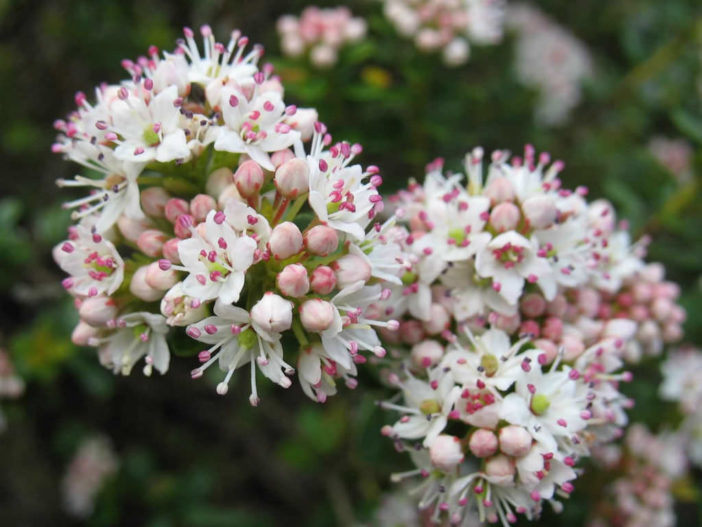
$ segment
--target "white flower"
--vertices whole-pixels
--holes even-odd
[[[311,151],[307,157],[309,170],[309,193],[308,200],[319,221],[347,234],[359,241],[364,239],[365,229],[374,215],[376,206],[382,203],[382,199],[376,189],[375,177],[369,172],[364,172],[360,165],[349,165],[358,150],[356,145],[352,146],[347,143],[341,143],[332,147],[331,151],[323,153],[324,140],[321,132],[324,128],[320,125],[312,140]],[[296,154],[299,158],[305,155],[299,142],[296,146]],[[368,183],[363,181],[369,177]]]
[[[143,168],[144,164],[118,160],[111,150],[105,147],[87,142],[78,142],[68,153],[69,158],[92,170],[104,174],[104,179],[92,179],[77,175],[73,180],[57,180],[59,187],[85,187],[96,190],[88,196],[64,204],[64,208],[79,208],[72,215],[72,219],[79,219],[94,214],[98,216],[95,222],[97,232],[102,233],[110,228],[122,214],[132,219],[141,219],[145,217],[141,210],[139,190],[137,179]]]
[[[346,359],[347,354],[342,355],[339,361],[334,360],[323,345],[315,344],[300,351],[298,363],[299,380],[305,394],[312,399],[321,402],[325,402],[328,396],[334,395],[336,391],[335,377],[344,377],[347,387],[354,388],[357,384],[355,377],[357,370],[353,361]]]
[[[556,293],[556,285],[553,273],[547,261],[537,256],[537,251],[533,243],[514,231],[510,231],[499,235],[491,240],[476,256],[476,269],[479,275],[486,278],[493,278],[492,286],[510,305],[515,305],[522,293],[525,280],[538,284],[547,300],[553,299]]]
[[[130,90],[123,86],[120,99],[112,104],[112,123],[109,129],[118,136],[114,140],[117,144],[114,157],[127,161],[147,163],[151,161],[166,162],[177,160],[187,160],[191,154],[184,131],[179,125],[181,113],[177,103],[179,97],[177,87],[171,86],[149,99],[135,90]]]
[[[71,230],[71,238],[56,246],[53,252],[55,260],[62,269],[71,276],[63,281],[64,287],[73,294],[84,296],[95,296],[99,294],[110,295],[116,291],[123,281],[124,269],[124,262],[112,243],[84,225],[78,225]]]
[[[224,380],[217,385],[217,392],[222,395],[227,394],[229,381],[236,369],[250,363],[251,373],[251,393],[248,401],[255,407],[259,402],[256,380],[256,365],[267,378],[284,388],[290,387],[291,382],[288,376],[295,370],[283,360],[283,350],[280,340],[280,334],[271,330],[259,332],[260,326],[254,324],[248,312],[238,307],[216,302],[214,308],[215,316],[209,317],[188,327],[187,334],[198,341],[211,345],[209,349],[200,353],[199,357],[203,364],[191,372],[193,378],[200,377],[209,366],[218,361],[221,370],[227,372]]]
[[[253,263],[256,241],[247,235],[237,233],[222,215],[213,210],[208,215],[206,221],[206,238],[202,237],[196,230],[192,230],[192,237],[178,243],[178,252],[183,265],[182,269],[190,273],[183,283],[182,288],[184,293],[201,301],[217,299],[226,304],[236,302],[244,285],[245,272]]]
[[[117,374],[128,375],[136,362],[145,357],[146,365],[144,369],[144,375],[150,375],[154,366],[162,375],[168,370],[170,359],[169,349],[166,340],[166,335],[169,329],[163,316],[146,312],[138,312],[121,316],[115,321],[116,329],[115,333],[102,339],[98,339],[100,360],[103,365],[112,369]]]
[[[584,417],[588,402],[587,397],[588,392],[587,387],[569,376],[571,369],[565,366],[563,370],[542,372],[541,368],[535,367],[517,378],[515,392],[510,394],[503,400],[500,412],[500,417],[510,423],[520,425],[526,428],[538,442],[551,452],[558,450],[558,440],[568,440],[587,426],[587,421]]]
[[[430,372],[429,381],[424,381],[409,375],[407,379],[399,382],[404,398],[404,405],[398,405],[390,403],[382,403],[382,408],[398,410],[403,413],[403,417],[392,426],[392,435],[404,439],[418,439],[423,438],[423,445],[428,448],[444,429],[448,422],[448,415],[452,411],[460,396],[461,390],[455,383],[453,376],[450,372],[445,372],[440,368],[435,368]]]
[[[226,86],[222,90],[220,104],[225,125],[220,130],[214,146],[216,150],[222,150],[235,153],[246,153],[266,170],[273,171],[275,168],[270,159],[269,153],[287,148],[295,143],[299,138],[299,133],[283,122],[286,116],[286,108],[279,93],[271,91],[261,93],[255,92],[250,100],[239,90]]]

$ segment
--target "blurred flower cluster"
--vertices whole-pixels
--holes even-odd
[[[505,9],[505,0],[384,0],[384,10],[387,17],[401,35],[412,38],[419,49],[428,52],[441,50],[444,62],[451,66],[459,66],[468,60],[470,52],[470,43],[481,45],[496,44],[502,40]]]
[[[548,126],[562,124],[571,110],[581,100],[581,83],[592,75],[592,59],[585,45],[567,30],[554,22],[538,9],[528,4],[515,3],[510,5],[507,11],[507,26],[517,34],[515,68],[518,79],[524,84],[540,92],[534,119]]]
[[[21,396],[25,388],[24,381],[16,373],[10,357],[5,350],[0,349],[0,399],[15,399]],[[6,424],[4,414],[0,410],[0,431],[5,430]]]
[[[281,39],[281,46],[284,53],[292,57],[298,57],[309,51],[309,59],[316,67],[323,68],[329,67],[337,62],[338,50],[347,43],[360,41],[366,34],[366,21],[362,18],[352,16],[350,10],[346,7],[339,7],[331,9],[322,9],[315,7],[307,7],[298,18],[292,15],[286,15],[280,18],[277,23],[277,29]]]
[[[354,388],[357,363],[365,361],[364,353],[385,355],[374,328],[396,329],[397,322],[375,320],[367,308],[386,294],[380,281],[400,282],[399,248],[383,234],[393,225],[373,222],[384,203],[376,188],[383,182],[377,167],[364,168],[352,162],[362,146],[334,141],[314,111],[284,104],[282,86],[268,65],[259,70],[260,46],[247,51],[248,39],[234,31],[227,46],[216,41],[209,26],[203,26],[201,49],[189,28],[173,53],[149,49],[149,55],[123,64],[132,77],[116,85],[100,85],[91,104],[83,93],[76,94],[78,110],[55,124],[60,133],[53,150],[103,176],[99,180],[82,176],[58,182],[62,187],[88,187],[89,195],[67,203],[78,223],[69,229],[69,238],[54,249],[54,258],[68,276],[62,284],[73,297],[81,319],[72,336],[76,344],[97,346],[101,362],[116,373],[129,374],[136,362],[145,359],[144,374],[167,373],[170,357],[168,338],[172,328],[186,327],[185,333],[205,348],[196,355],[202,364],[191,372],[194,379],[215,363],[227,374],[216,390],[225,395],[234,370],[248,365],[251,371],[251,404],[258,404],[257,369],[271,381],[287,389],[297,365],[301,385],[309,396],[321,402],[336,391],[336,378]],[[282,346],[285,335],[296,337],[299,354]]]

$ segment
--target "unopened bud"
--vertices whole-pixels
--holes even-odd
[[[427,368],[436,365],[442,359],[445,350],[441,344],[434,340],[425,340],[413,345],[411,352],[411,358],[414,365],[419,368]]]
[[[153,229],[148,229],[140,234],[137,240],[137,245],[142,252],[146,255],[153,258],[157,257],[161,255],[163,246],[167,239],[167,237],[163,232]]]
[[[489,184],[485,187],[484,195],[490,199],[493,205],[503,202],[513,201],[515,196],[513,185],[506,177],[498,177],[491,180]]]
[[[175,224],[179,216],[183,214],[187,214],[189,211],[189,206],[188,202],[182,199],[176,198],[172,198],[166,202],[164,209],[164,213],[166,217],[171,223]]]
[[[548,195],[538,195],[527,199],[522,204],[522,210],[531,227],[535,229],[544,229],[552,225],[555,221],[557,217],[557,210],[553,196]]]
[[[294,153],[289,149],[282,149],[284,150],[277,151],[271,154],[271,161],[275,168],[278,168],[286,162],[290,160],[295,158]]]
[[[495,229],[499,232],[502,232],[515,229],[519,223],[520,215],[519,208],[511,202],[503,202],[494,207],[490,215],[490,222]]]
[[[143,266],[138,268],[132,277],[129,288],[131,293],[138,298],[145,301],[150,302],[158,300],[163,296],[163,292],[150,286],[146,281],[146,277],[148,269],[148,266]]]
[[[506,455],[516,457],[521,457],[529,453],[533,442],[532,437],[524,427],[516,425],[508,425],[500,430],[499,435],[500,450]]]
[[[317,225],[305,233],[304,242],[306,249],[312,254],[320,256],[326,256],[336,251],[339,243],[338,236],[336,230],[326,225]]]
[[[297,298],[304,296],[309,290],[310,285],[307,271],[303,265],[297,264],[289,264],[276,276],[276,282],[279,289],[286,296]]]
[[[354,254],[347,254],[334,262],[333,267],[336,273],[338,289],[342,289],[359,281],[367,282],[371,276],[371,268],[364,258]]]
[[[179,280],[177,271],[170,269],[164,271],[161,268],[160,262],[154,262],[148,265],[146,275],[146,280],[147,284],[155,289],[165,291],[174,286]]]
[[[90,340],[97,337],[100,330],[81,320],[76,326],[73,331],[71,336],[71,340],[75,345],[80,346],[84,346],[88,345]]]
[[[310,284],[313,291],[318,294],[325,295],[330,294],[334,289],[336,285],[336,276],[333,270],[327,266],[320,266],[315,268],[310,277]]]
[[[207,194],[219,198],[220,196],[227,186],[231,185],[233,181],[233,173],[228,167],[222,167],[209,174],[205,189]]]
[[[492,431],[488,429],[477,429],[471,436],[469,442],[469,449],[476,457],[481,458],[492,456],[497,452],[498,446],[498,439]]]
[[[101,295],[87,298],[83,301],[79,309],[79,315],[82,320],[88,324],[96,327],[105,325],[109,320],[113,320],[118,313],[118,309],[113,299],[106,296]]]
[[[250,312],[251,319],[257,330],[261,330],[265,333],[280,333],[290,328],[292,324],[292,310],[293,304],[280,296],[271,292],[267,292],[263,296],[253,307]]]
[[[190,201],[190,212],[196,222],[201,222],[205,220],[210,211],[216,208],[217,204],[212,196],[205,194],[198,194]]]
[[[457,437],[445,434],[441,434],[434,439],[429,448],[430,460],[435,467],[445,472],[453,471],[464,459],[464,455],[462,450],[460,441]]]
[[[275,227],[272,232],[269,241],[269,248],[274,257],[278,259],[285,259],[298,253],[303,249],[303,238],[299,228],[294,223],[288,222],[283,222]]]
[[[142,232],[153,227],[152,223],[147,219],[133,219],[121,214],[117,221],[117,225],[124,238],[132,243],[136,243]]]
[[[233,177],[234,182],[241,196],[248,198],[256,196],[259,192],[264,182],[265,178],[263,170],[259,164],[252,160],[247,160],[240,165]]]
[[[178,251],[178,244],[181,240],[178,238],[172,238],[165,242],[162,248],[163,256],[172,262],[177,264],[181,263],[180,257]]]
[[[430,335],[436,335],[447,329],[449,327],[451,318],[447,309],[442,305],[435,302],[430,306],[430,317],[428,320],[422,321],[423,326],[426,332]]]
[[[524,316],[530,318],[535,318],[541,316],[544,312],[546,308],[546,301],[543,296],[537,293],[530,293],[525,295],[520,302],[521,311]]]
[[[275,185],[279,193],[286,198],[293,199],[298,197],[307,193],[309,189],[309,169],[306,160],[298,158],[294,158],[287,161],[278,168],[275,173],[274,180]]]
[[[515,467],[510,459],[503,455],[497,455],[487,460],[485,464],[485,474],[491,478],[491,482],[495,484],[508,486],[513,482],[515,471]]]
[[[171,198],[169,194],[161,187],[150,187],[143,190],[140,197],[142,209],[147,215],[158,218],[164,217],[165,213],[165,205]]]
[[[335,317],[334,308],[331,303],[320,299],[312,299],[304,302],[300,307],[300,317],[303,327],[307,330],[313,332],[321,332],[329,328],[333,324]]]

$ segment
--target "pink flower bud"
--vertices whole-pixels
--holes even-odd
[[[172,238],[165,242],[162,248],[163,256],[167,259],[176,264],[180,264],[181,262],[178,251],[178,244],[181,240],[178,238]]]
[[[294,153],[289,149],[282,149],[284,150],[277,151],[271,154],[271,161],[276,169],[288,161],[295,158]]]
[[[137,240],[137,245],[144,254],[150,257],[159,257],[162,253],[162,248],[168,237],[163,232],[153,229],[148,229],[141,233]]]
[[[207,194],[219,198],[222,193],[233,181],[233,173],[228,167],[222,167],[209,174],[205,189]]]
[[[338,289],[342,289],[359,281],[367,282],[371,276],[371,268],[364,258],[354,254],[347,254],[335,261],[332,265],[336,273]]]
[[[424,330],[430,335],[436,335],[447,329],[449,327],[451,318],[450,314],[444,306],[438,303],[432,303],[430,310],[430,319],[422,322]]]
[[[206,194],[198,194],[190,201],[190,212],[196,222],[200,222],[204,221],[211,210],[216,209],[217,205],[213,197]]]
[[[584,316],[591,318],[596,316],[599,309],[601,299],[600,295],[596,290],[588,288],[584,288],[578,291],[577,302],[578,307]]]
[[[665,320],[671,315],[672,311],[674,305],[670,299],[664,297],[660,297],[655,299],[651,305],[651,311],[654,317],[658,320]]]
[[[545,364],[551,363],[556,357],[558,353],[558,347],[553,341],[545,339],[536,339],[533,343],[536,348],[544,352],[546,359]]]
[[[559,318],[564,316],[566,312],[568,305],[567,299],[561,294],[558,294],[554,299],[547,304],[547,310],[548,314]]]
[[[650,301],[653,295],[653,288],[650,284],[643,282],[638,282],[633,285],[632,292],[635,301],[641,303],[646,303]]]
[[[336,276],[333,270],[327,266],[318,266],[312,273],[310,279],[311,288],[316,294],[326,295],[331,293],[334,289],[336,285]]]
[[[578,358],[582,354],[585,349],[585,347],[581,339],[571,334],[567,334],[562,337],[561,342],[561,346],[563,347],[564,355],[564,360],[568,361],[572,361]]]
[[[498,314],[497,312],[492,312],[489,316],[489,320],[495,328],[500,329],[510,334],[516,332],[520,326],[521,320],[520,316],[518,313],[514,315],[510,316]]]
[[[521,457],[529,453],[532,446],[532,437],[524,427],[516,425],[508,425],[500,430],[499,435],[500,450],[506,455],[516,457]]]
[[[164,213],[166,217],[171,223],[175,224],[179,216],[183,214],[187,214],[189,211],[189,206],[188,202],[182,199],[176,198],[172,198],[166,202],[164,209]]]
[[[146,281],[146,277],[148,266],[142,266],[136,270],[131,280],[129,288],[131,293],[138,298],[145,301],[150,302],[158,300],[163,296],[163,292],[150,286]]]
[[[515,471],[514,463],[510,459],[503,455],[497,455],[487,460],[485,464],[485,473],[490,477],[493,484],[509,486],[513,482]]]
[[[519,208],[511,202],[503,202],[494,207],[490,215],[490,222],[495,229],[499,232],[502,232],[515,229],[519,223],[520,215]]]
[[[296,298],[302,297],[309,291],[310,285],[307,271],[303,265],[297,264],[289,264],[277,275],[276,282],[279,289],[284,295]]]
[[[90,340],[98,336],[100,330],[81,320],[76,326],[73,331],[71,336],[71,340],[75,345],[80,346],[84,346],[88,345]]]
[[[539,337],[540,333],[540,328],[538,323],[534,320],[527,320],[521,323],[519,330],[519,335],[529,335],[533,338]]]
[[[679,341],[683,336],[683,331],[681,326],[674,322],[665,324],[663,331],[663,340],[668,343],[675,342]]]
[[[302,234],[299,229],[294,223],[288,222],[283,222],[275,227],[272,232],[269,240],[268,247],[275,258],[280,259],[285,259],[298,253],[303,249],[303,239]]]
[[[455,469],[464,459],[464,455],[462,450],[460,441],[457,437],[445,434],[441,434],[434,439],[429,448],[430,460],[435,467],[445,472],[449,472]]]
[[[325,225],[317,225],[305,233],[304,242],[306,249],[312,254],[320,256],[326,256],[336,251],[338,247],[338,236],[336,230]]]
[[[299,309],[300,315],[300,319],[304,328],[309,331],[314,332],[321,332],[329,328],[333,324],[335,316],[333,305],[329,302],[319,299],[312,299],[304,302]]]
[[[546,302],[542,295],[535,293],[529,293],[523,297],[520,303],[521,312],[525,317],[534,318],[541,316],[545,312],[546,306]]]
[[[408,344],[416,344],[426,337],[421,321],[417,320],[409,320],[401,322],[399,332],[403,341]]]
[[[271,333],[278,334],[290,328],[292,324],[292,303],[278,295],[267,291],[263,296],[253,307],[250,312],[251,319],[257,331],[261,330],[265,333]]]
[[[544,229],[552,225],[555,221],[557,217],[557,210],[553,196],[549,195],[538,195],[527,199],[522,204],[522,211],[531,226],[535,229]]]
[[[101,295],[87,298],[83,301],[79,309],[79,315],[81,319],[88,324],[96,327],[105,325],[109,320],[113,320],[117,315],[118,309],[113,299],[106,296]]]
[[[247,160],[240,165],[233,177],[234,182],[241,196],[248,198],[255,197],[260,190],[264,182],[265,178],[263,170],[259,164],[252,160]]]
[[[148,265],[146,275],[146,281],[149,286],[155,289],[164,291],[169,289],[175,285],[179,280],[177,271],[170,269],[165,271],[161,269],[159,262],[154,262]]]
[[[651,320],[645,320],[640,326],[637,332],[636,336],[638,340],[645,344],[656,342],[662,338],[661,330],[657,324]]]
[[[142,209],[147,215],[158,218],[164,217],[166,204],[171,198],[169,194],[161,187],[150,187],[142,191],[140,196]]]
[[[490,198],[492,204],[494,205],[498,203],[513,201],[515,196],[512,184],[506,177],[497,177],[499,178],[492,179],[485,189],[484,195]]]
[[[435,365],[442,359],[445,350],[441,344],[434,340],[425,340],[414,345],[411,351],[411,358],[414,365],[419,368],[427,368]]]
[[[497,452],[498,446],[498,440],[495,434],[490,429],[477,429],[471,436],[469,442],[469,449],[476,457],[481,458],[492,456]]]
[[[137,220],[129,218],[122,214],[117,221],[117,225],[124,238],[132,243],[136,243],[142,232],[153,227],[153,226],[150,220],[146,219]]]
[[[637,324],[632,320],[621,318],[613,319],[607,322],[603,331],[604,336],[609,337],[618,338],[624,340],[629,340],[635,335],[637,328]]]
[[[195,226],[194,218],[189,214],[181,214],[174,225],[174,232],[178,238],[185,239],[192,237],[191,227]],[[206,225],[202,223],[198,225]]]
[[[237,189],[236,185],[232,184],[226,186],[219,195],[217,203],[220,209],[225,210],[226,206],[229,201],[234,200],[242,201],[243,199]]]
[[[563,325],[561,319],[554,317],[548,317],[544,322],[541,333],[546,338],[555,341],[559,340],[561,336],[563,329]]]
[[[295,158],[287,161],[278,168],[275,173],[274,180],[275,185],[279,193],[286,198],[293,199],[308,192],[309,188],[309,169],[306,160]]]
[[[640,271],[641,276],[643,280],[649,283],[655,284],[663,281],[665,274],[665,270],[663,265],[659,263],[654,262],[647,265]]]

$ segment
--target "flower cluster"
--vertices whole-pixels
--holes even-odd
[[[65,509],[71,515],[80,518],[88,517],[92,513],[97,495],[107,479],[117,471],[118,461],[109,439],[103,436],[95,436],[87,439],[82,442],[66,470],[61,487]]]
[[[258,404],[257,371],[281,387],[289,387],[296,368],[304,392],[319,402],[335,392],[338,378],[355,387],[356,364],[365,362],[365,352],[380,356],[385,353],[374,328],[396,329],[395,320],[379,320],[373,306],[389,294],[383,283],[400,283],[401,246],[386,234],[394,228],[392,218],[382,225],[374,220],[384,203],[376,188],[383,182],[377,167],[364,168],[352,162],[362,149],[358,144],[335,142],[313,109],[300,109],[284,103],[282,86],[268,64],[259,69],[260,46],[247,51],[248,40],[235,31],[227,45],[217,42],[208,26],[201,27],[203,46],[199,47],[190,28],[174,52],[161,54],[153,47],[147,56],[123,64],[132,77],[116,85],[100,85],[93,104],[80,92],[76,97],[79,108],[56,126],[61,133],[53,150],[101,174],[101,178],[78,177],[58,185],[90,188],[89,196],[68,203],[79,223],[70,228],[68,238],[53,250],[57,263],[69,276],[62,284],[73,295],[81,319],[72,336],[76,343],[97,346],[101,362],[116,373],[128,374],[139,360],[145,359],[144,374],[167,371],[170,362],[169,341],[179,327],[202,348],[197,355],[201,365],[191,372],[194,379],[215,363],[226,373],[216,392],[225,394],[233,372],[244,365],[251,368],[251,404]]]
[[[386,16],[401,35],[413,38],[419,50],[430,52],[442,49],[443,59],[447,65],[456,66],[463,64],[468,60],[471,42],[480,45],[496,44],[502,40],[505,9],[505,0],[384,0],[385,5],[384,10]]]
[[[702,351],[692,348],[680,348],[669,353],[666,361],[662,364],[663,382],[660,388],[660,395],[665,400],[677,402],[683,418],[677,432],[684,438],[684,447],[691,462],[702,468],[702,386],[699,381],[702,374]]]
[[[24,391],[24,381],[16,373],[9,356],[5,350],[0,349],[0,399],[15,399],[21,396]],[[5,417],[0,411],[0,431],[4,430],[6,426]]]
[[[672,527],[675,523],[672,490],[673,483],[684,475],[686,468],[686,460],[681,448],[681,438],[677,433],[665,432],[654,435],[642,425],[636,424],[630,427],[618,463],[623,474],[608,487],[607,494],[610,498],[599,504],[596,517],[589,523],[589,527],[604,527],[608,525],[616,525],[624,527],[642,527],[653,525],[664,527]]]
[[[662,136],[655,136],[648,142],[648,150],[659,163],[663,167],[672,175],[679,184],[687,184],[691,182],[693,178],[692,166],[693,148],[686,140],[680,138],[672,139]]]
[[[590,455],[590,449],[620,436],[631,401],[619,392],[619,383],[631,380],[631,373],[620,371],[625,360],[659,352],[661,341],[677,339],[684,312],[675,303],[677,288],[663,280],[661,266],[643,264],[645,242],[631,244],[625,222],[618,222],[611,204],[602,200],[587,202],[587,189],[565,190],[558,176],[564,165],[527,146],[523,157],[511,157],[506,151],[495,151],[485,174],[482,149],[476,148],[465,158],[466,184],[460,174],[443,175],[441,159],[429,164],[424,184],[413,183],[390,199],[398,219],[408,228],[402,242],[404,252],[402,285],[389,285],[390,297],[381,306],[384,315],[400,321],[400,332],[383,334],[395,357],[402,359],[402,347],[410,354],[387,379],[402,393],[381,406],[401,412],[401,419],[382,430],[403,450],[409,450],[417,468],[406,475],[423,475],[421,507],[433,510],[433,519],[460,523],[466,507],[477,507],[481,520],[509,524],[519,513],[534,519],[546,500],[558,509],[557,496],[567,496],[574,488],[576,461]]]
[[[517,34],[515,70],[518,78],[524,85],[535,88],[539,93],[535,116],[536,120],[545,125],[558,125],[566,120],[571,109],[577,105],[581,98],[581,83],[592,75],[592,60],[589,52],[583,43],[565,29],[551,20],[539,10],[527,4],[511,4],[507,11],[507,25]]]
[[[293,57],[298,57],[309,51],[309,60],[316,66],[320,68],[330,67],[337,62],[338,50],[346,44],[359,41],[365,36],[367,27],[365,20],[359,17],[353,17],[349,9],[344,7],[321,9],[317,7],[308,7],[302,11],[299,19],[292,15],[285,15],[278,20],[277,28],[281,41],[281,48],[286,55]]]

